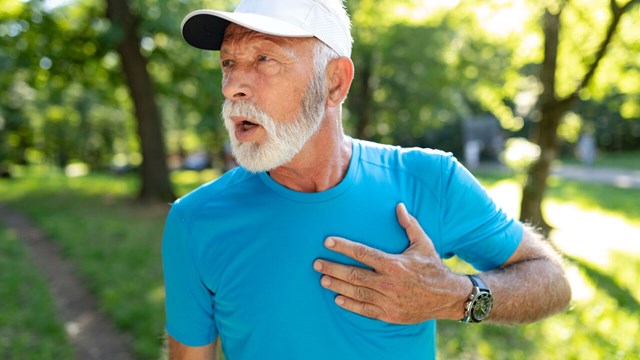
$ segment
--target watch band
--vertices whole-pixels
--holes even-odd
[[[480,290],[484,290],[485,291],[490,292],[489,288],[488,287],[478,276],[474,275],[467,275],[467,276],[470,280],[474,286],[474,287],[478,287]]]
[[[459,321],[467,323],[471,322],[476,323],[481,322],[488,317],[492,307],[492,295],[490,290],[486,284],[478,277],[474,275],[467,275],[473,285],[473,289],[468,300],[465,304],[465,311],[464,318]],[[475,314],[476,306],[479,302],[481,304],[479,314]]]

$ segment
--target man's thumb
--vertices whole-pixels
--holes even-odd
[[[396,208],[396,213],[399,224],[404,228],[408,238],[410,242],[410,248],[416,248],[423,249],[418,251],[425,250],[424,245],[426,245],[428,250],[433,247],[428,240],[429,238],[422,228],[419,223],[408,211],[406,207],[403,203],[399,203]]]

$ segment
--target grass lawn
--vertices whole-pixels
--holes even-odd
[[[164,292],[160,259],[160,248],[162,228],[168,205],[143,206],[127,199],[136,187],[133,177],[121,178],[97,175],[85,178],[67,178],[56,174],[45,177],[35,176],[3,182],[0,188],[0,200],[6,201],[30,216],[49,236],[60,244],[63,254],[74,262],[102,307],[118,326],[131,334],[135,353],[142,359],[156,359],[162,342],[164,320]]]
[[[634,170],[640,170],[640,151],[627,151],[625,152],[611,152],[599,153],[594,161],[593,166],[595,167],[610,168],[620,168]],[[577,165],[582,163],[574,157],[567,157],[559,160],[560,164]]]
[[[96,175],[80,178],[68,178],[58,175],[27,177],[0,182],[0,201],[5,201],[29,215],[62,247],[64,254],[76,264],[107,314],[115,320],[119,327],[129,332],[134,340],[134,350],[140,359],[157,359],[161,349],[164,319],[162,274],[160,260],[160,243],[163,224],[168,205],[143,206],[127,199],[136,191],[135,178]],[[640,268],[639,253],[619,252],[606,252],[606,261],[597,261],[577,255],[572,257],[571,276],[578,292],[571,309],[565,313],[536,324],[515,327],[483,326],[465,326],[452,322],[439,322],[438,351],[442,359],[546,359],[551,358],[630,359],[640,351],[634,335],[640,333],[638,301],[640,290],[635,284]],[[601,218],[617,218],[633,227],[640,226],[640,210],[635,199],[640,199],[640,190],[620,190],[600,185],[591,185],[552,180],[549,200],[545,206],[574,206],[580,215],[585,211],[595,212]],[[516,184],[497,174],[481,174],[481,179],[500,196],[513,207],[514,199],[510,191]],[[212,173],[201,174],[186,172],[173,175],[180,195],[217,175]],[[0,332],[0,346],[13,341],[12,336]],[[17,267],[9,276],[18,278],[29,269]],[[603,242],[608,240],[575,238],[567,242]],[[0,285],[1,301],[6,298],[5,280]],[[45,334],[52,343],[61,342],[60,338]],[[0,308],[0,319],[7,317],[4,306]],[[41,315],[53,319],[51,311],[43,311]],[[616,228],[609,230],[615,236]]]
[[[29,360],[52,359],[67,359],[72,357],[72,350],[66,341],[64,328],[55,316],[54,307],[51,296],[44,280],[28,261],[23,244],[8,230],[0,227],[0,359],[20,359]]]

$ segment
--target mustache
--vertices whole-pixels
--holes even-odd
[[[226,122],[233,116],[237,116],[242,117],[253,123],[263,126],[266,124],[271,122],[268,114],[255,105],[250,102],[245,100],[237,101],[232,101],[227,99],[223,103],[221,115]]]

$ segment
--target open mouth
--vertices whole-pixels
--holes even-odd
[[[248,120],[237,121],[235,128],[235,135],[237,140],[242,142],[247,141],[256,141],[260,134],[259,130],[262,126],[258,123],[255,123]]]
[[[260,125],[257,124],[246,120],[240,124],[240,126],[243,130],[247,131]]]

